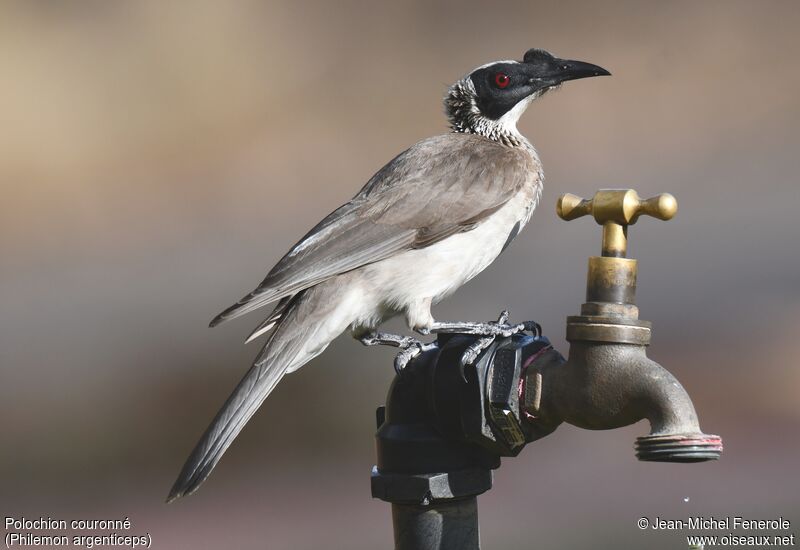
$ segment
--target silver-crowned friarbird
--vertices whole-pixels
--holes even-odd
[[[603,68],[584,62],[560,59],[541,49],[527,50],[522,61],[497,61],[477,68],[449,88],[444,101],[452,132],[420,141],[383,166],[352,199],[321,221],[280,260],[257,288],[211,321],[213,326],[278,301],[274,311],[256,329],[247,341],[268,333],[266,342],[251,368],[222,407],[187,460],[169,495],[169,501],[192,492],[205,480],[229,445],[285,374],[293,372],[324,351],[331,341],[348,328],[365,344],[386,343],[402,347],[400,366],[425,347],[418,340],[375,332],[377,327],[388,318],[403,314],[409,327],[421,333],[453,331],[492,335],[513,333],[521,327],[505,323],[447,323],[434,321],[430,308],[486,268],[504,249],[528,221],[539,200],[543,182],[542,166],[532,144],[517,131],[516,122],[532,101],[565,81],[611,74]]]

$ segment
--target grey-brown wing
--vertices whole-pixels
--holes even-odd
[[[332,213],[316,226],[284,256],[255,290],[212,320],[212,326],[303,290],[334,276],[386,258],[404,250],[428,246],[457,232],[469,230],[508,201],[537,171],[530,153],[467,134],[448,134],[419,142],[384,166],[351,201]]]
[[[214,326],[226,320],[238,317],[276,300],[283,299],[323,281],[333,276],[388,257],[413,243],[415,230],[399,230],[395,227],[376,223],[362,217],[360,209],[349,203],[330,215],[311,231],[281,259],[257,288],[217,316],[210,324]]]

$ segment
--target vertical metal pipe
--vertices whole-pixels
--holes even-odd
[[[480,550],[477,505],[477,497],[473,496],[468,498],[449,500],[435,501],[428,505],[405,504],[393,503],[392,510],[395,544],[395,550]]]
[[[613,221],[609,221],[603,224],[602,241],[602,257],[609,257],[625,258],[627,253],[627,225],[622,225]]]

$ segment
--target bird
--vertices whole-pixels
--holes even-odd
[[[481,323],[436,321],[430,308],[489,266],[526,225],[539,201],[544,179],[542,166],[534,146],[517,130],[517,121],[533,101],[567,81],[611,74],[605,68],[586,62],[558,58],[547,51],[534,48],[525,52],[522,61],[504,60],[481,65],[449,87],[443,100],[450,132],[417,142],[378,170],[351,200],[338,208],[316,225],[274,266],[257,288],[213,319],[211,327],[277,302],[273,312],[248,336],[248,342],[267,334],[266,341],[252,366],[219,411],[188,458],[168,495],[167,502],[194,492],[209,475],[231,443],[281,379],[323,352],[335,338],[347,330],[365,345],[386,344],[403,348],[395,364],[401,366],[428,346],[415,338],[377,332],[380,323],[402,314],[409,328],[421,334],[452,332],[487,335],[507,335],[522,329],[522,325],[509,325],[505,314],[496,322]]]

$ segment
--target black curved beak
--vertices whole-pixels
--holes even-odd
[[[608,70],[596,65],[582,61],[555,59],[553,71],[550,78],[559,83],[565,81],[600,76],[610,76],[611,74]]]
[[[533,55],[527,55],[524,63],[528,66],[529,82],[538,88],[553,87],[566,81],[599,76],[606,76],[611,74],[609,71],[597,65],[581,61],[560,59],[538,51]]]

